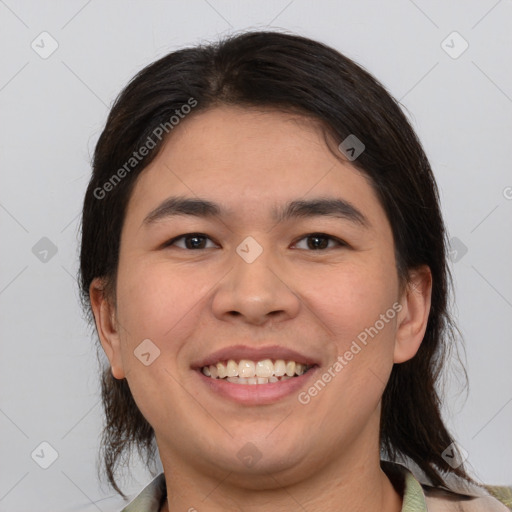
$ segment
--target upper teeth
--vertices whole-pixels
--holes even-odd
[[[309,366],[293,361],[287,361],[279,359],[273,362],[271,359],[264,359],[257,362],[245,359],[240,360],[238,363],[231,359],[226,362],[219,362],[215,365],[204,366],[202,369],[203,374],[215,378],[238,377],[248,378],[257,377],[267,378],[274,376],[276,377],[285,376],[291,377],[295,375],[301,375],[310,368]]]

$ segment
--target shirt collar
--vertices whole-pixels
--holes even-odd
[[[401,512],[427,512],[426,500],[422,485],[415,477],[408,468],[400,464],[382,460],[381,467],[398,491],[402,493],[403,499]]]
[[[159,512],[163,501],[167,495],[166,490],[166,483],[164,473],[161,473],[153,479],[125,508],[123,508],[121,512]]]

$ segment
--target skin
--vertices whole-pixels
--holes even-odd
[[[126,378],[139,408],[154,429],[168,489],[168,501],[161,510],[260,511],[271,507],[273,511],[309,510],[338,511],[378,510],[399,511],[403,500],[379,465],[379,436],[380,400],[394,363],[401,363],[415,356],[425,332],[430,304],[432,281],[428,266],[412,270],[404,287],[397,276],[392,232],[386,215],[367,178],[348,161],[333,156],[316,122],[281,112],[222,106],[187,117],[171,134],[160,154],[140,175],[129,202],[122,232],[115,305],[103,292],[100,278],[91,283],[90,294],[99,336],[116,378]],[[300,404],[295,393],[273,404],[245,406],[218,396],[199,383],[191,365],[193,360],[239,342],[259,347],[276,343],[319,358],[324,371],[348,350],[352,341],[397,302],[403,309],[306,405]],[[280,225],[270,218],[270,208],[288,201],[322,196],[342,198],[356,207],[370,221],[367,228],[345,219],[321,217],[292,219]],[[171,195],[207,198],[231,211],[221,220],[179,216],[143,226],[145,216]],[[147,367],[134,356],[134,349],[148,337],[160,349],[160,355]],[[252,236],[264,250],[250,265],[235,250],[246,236]],[[183,239],[168,247],[161,247],[169,239],[192,231],[206,234],[200,249],[187,249]],[[262,458],[250,468],[243,464],[236,453],[249,441],[256,446]],[[330,240],[328,248],[316,249],[305,235],[321,232],[347,242],[345,246]]]

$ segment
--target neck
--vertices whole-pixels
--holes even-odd
[[[162,444],[158,442],[167,485],[167,502],[161,512],[198,511],[220,512],[227,510],[249,512],[258,512],[269,508],[269,503],[274,512],[287,512],[301,510],[321,510],[325,512],[352,512],[374,510],[385,512],[401,512],[402,498],[380,467],[380,449],[372,428],[371,435],[365,435],[365,431],[345,447],[330,451],[329,462],[325,456],[306,460],[285,470],[275,471],[260,471],[249,476],[240,475],[234,471],[221,471],[217,468],[191,466],[190,461],[164,450]]]
[[[303,487],[300,491],[292,486],[282,487],[278,490],[256,491],[249,491],[230,486],[222,482],[209,482],[208,492],[206,487],[189,488],[185,492],[181,489],[170,489],[167,500],[160,512],[176,512],[180,511],[197,512],[205,509],[205,504],[209,512],[218,512],[229,510],[244,512],[254,512],[264,510],[272,503],[272,510],[276,512],[288,512],[300,510],[321,510],[325,512],[351,512],[373,510],[378,510],[384,512],[401,512],[403,500],[383,473],[371,483],[363,485],[357,485],[335,486],[336,482],[324,482],[322,486],[323,495],[317,495],[313,486]]]

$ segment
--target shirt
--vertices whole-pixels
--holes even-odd
[[[434,487],[419,482],[410,470],[401,464],[388,461],[381,461],[381,466],[396,488],[401,490],[403,501],[401,512],[509,512],[512,508],[512,487],[502,486],[475,486],[465,485],[460,482],[448,488]],[[120,512],[159,512],[167,496],[164,473],[160,473]],[[206,510],[203,505],[202,509]]]

